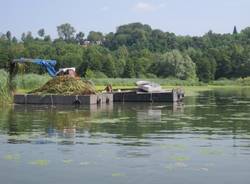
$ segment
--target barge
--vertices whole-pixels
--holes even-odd
[[[144,92],[136,90],[128,91],[123,91],[108,93],[104,93],[88,95],[72,95],[68,96],[64,95],[44,95],[22,94],[18,94],[14,95],[14,104],[22,104],[45,105],[86,105],[103,104],[107,104],[115,102],[152,102],[150,103],[157,102],[179,102],[183,100],[184,96],[184,92],[181,90],[177,90],[173,89],[172,91],[152,92]]]
[[[134,91],[133,91],[113,92],[113,101],[116,102],[179,102],[183,100],[184,98],[184,92],[181,90],[177,90],[173,89],[172,91],[168,91],[152,92]]]

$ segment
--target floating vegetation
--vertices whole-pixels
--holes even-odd
[[[180,144],[161,144],[160,147],[164,149],[173,149],[182,150],[186,150],[187,149],[186,145]]]
[[[116,172],[117,173],[112,173],[112,177],[124,177],[127,176],[123,173],[120,173]]]
[[[203,147],[200,151],[201,154],[206,155],[219,155],[223,154],[223,151],[218,149],[204,148]]]
[[[4,156],[4,159],[7,160],[20,160],[20,155],[18,154],[8,154]]]
[[[211,139],[211,135],[201,135],[201,136],[197,138],[199,139],[206,140]]]
[[[35,161],[31,161],[30,164],[33,165],[40,166],[41,167],[46,166],[50,163],[49,162],[48,160],[33,160]]]
[[[64,162],[62,163],[66,164],[70,164],[74,161],[70,159],[66,159],[62,161]]]
[[[186,156],[173,156],[172,155],[171,160],[173,160],[177,162],[181,162],[190,160],[190,158]]]
[[[53,94],[72,95],[83,95],[96,94],[94,87],[91,83],[87,81],[83,81],[79,78],[72,77],[68,76],[59,76],[50,80],[40,88],[37,89],[30,92],[30,93],[35,94]]]

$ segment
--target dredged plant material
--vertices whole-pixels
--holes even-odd
[[[58,76],[50,80],[41,87],[30,92],[28,93],[33,94],[52,94],[71,95],[83,95],[96,94],[95,88],[94,87],[92,83],[88,81],[83,81],[79,78],[77,78],[69,76]]]

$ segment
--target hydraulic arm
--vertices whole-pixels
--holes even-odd
[[[56,64],[56,60],[49,60],[37,59],[33,59],[21,58],[19,59],[15,59],[11,62],[14,63],[33,63],[41,66],[46,69],[48,73],[51,77],[55,77],[57,72],[56,72],[55,68],[54,68]]]

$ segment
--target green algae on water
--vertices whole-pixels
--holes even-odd
[[[7,160],[20,160],[20,155],[18,154],[8,154],[4,156],[4,159]]]
[[[200,151],[201,154],[206,155],[222,155],[223,153],[223,151],[218,149],[204,148],[203,147]]]
[[[112,173],[112,177],[124,177],[127,176],[123,173],[120,173],[116,172],[114,173]]]
[[[31,161],[30,164],[33,165],[40,166],[41,167],[46,166],[50,163],[49,162],[48,160],[33,160],[35,161]]]
[[[171,159],[172,160],[179,162],[188,161],[190,160],[190,158],[186,156],[172,156]]]

